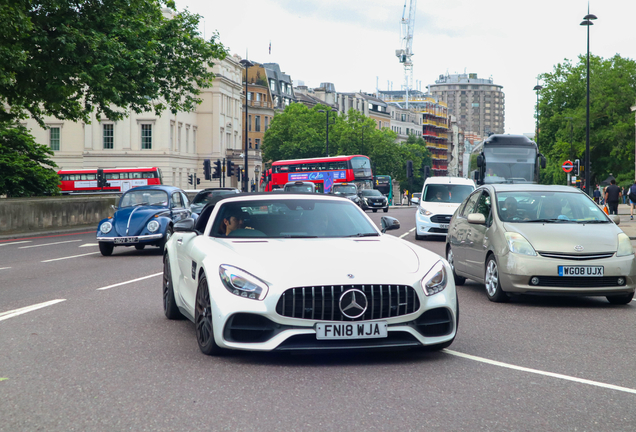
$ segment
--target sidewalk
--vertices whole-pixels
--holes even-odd
[[[636,240],[636,220],[630,220],[630,205],[626,204],[619,204],[618,210],[618,214],[620,218],[620,222],[619,227],[629,236],[631,240]],[[636,216],[636,209],[635,211],[635,218]]]

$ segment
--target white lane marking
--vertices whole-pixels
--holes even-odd
[[[566,380],[583,384],[620,391],[633,394],[636,394],[636,389],[633,389],[595,381],[573,377],[571,376],[554,373],[528,368],[505,363],[467,354],[447,349],[442,350],[449,354],[484,363],[492,365],[530,373]]]
[[[66,301],[66,299],[57,299],[46,302],[10,311],[0,313],[0,321],[4,320],[26,313],[42,308],[61,302]]]
[[[45,246],[50,245],[64,244],[65,243],[78,242],[82,240],[76,240],[64,241],[49,243],[35,245],[25,246],[19,247],[19,249],[30,248]]]
[[[99,245],[96,242],[95,244],[91,243],[86,243],[88,244],[84,244],[79,246],[80,248],[83,247],[94,247]]]
[[[400,236],[399,238],[403,238],[415,230],[415,228],[412,228],[412,229]]]
[[[2,267],[4,268],[0,268],[0,270],[9,269],[11,269],[11,267]]]
[[[62,260],[69,259],[86,256],[101,253],[99,252],[92,252],[94,253],[90,253],[72,256],[65,257],[47,260],[41,261],[43,263],[57,261]]]
[[[29,243],[32,241],[16,241],[18,242],[14,242],[4,243],[0,244],[0,246],[13,245],[18,244]]]
[[[104,290],[131,283],[147,279],[158,276],[163,275],[163,272],[159,272],[161,273],[158,273],[142,277],[128,281],[115,284],[100,288],[96,289],[99,290]]]

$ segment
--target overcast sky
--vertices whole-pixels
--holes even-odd
[[[404,85],[404,70],[394,53],[401,46],[400,27],[405,0],[176,0],[178,9],[188,9],[203,16],[206,39],[216,30],[222,43],[233,53],[244,57],[247,50],[252,61],[278,63],[283,71],[290,75],[296,86],[301,81],[310,87],[317,87],[323,82],[333,82],[337,92],[361,91],[371,93],[378,87],[385,91],[392,81],[393,91]],[[505,0],[476,0],[433,1],[419,0],[417,4],[413,45],[414,81],[420,81],[423,91],[443,73],[477,73],[479,78],[493,78],[495,84],[502,85],[505,96],[505,132],[518,134],[534,132],[536,95],[533,90],[538,74],[552,71],[555,65],[567,59],[573,60],[586,53],[586,28],[579,25],[587,12],[588,0],[536,0],[525,2]],[[590,52],[606,58],[616,55],[636,59],[636,0],[591,0],[590,12],[598,17],[590,31]]]

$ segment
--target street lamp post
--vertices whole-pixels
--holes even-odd
[[[260,176],[259,178],[260,170],[260,166],[256,165],[254,169],[256,188],[255,186],[256,192],[259,192],[260,182]]]
[[[253,66],[253,63],[246,59],[244,59],[239,62],[245,67],[245,133],[244,156],[244,160],[245,172],[243,176],[243,192],[248,192],[248,151],[248,119],[249,121],[248,112],[248,71],[249,67]]]
[[[537,147],[539,147],[539,116],[538,111],[539,95],[539,91],[543,88],[541,85],[537,84],[534,88],[533,90],[536,91],[537,100],[536,105],[536,119],[535,140],[537,144]]]
[[[329,125],[332,124],[336,124],[334,123],[330,123],[330,113],[332,112],[336,112],[337,110],[333,108],[330,110],[318,110],[318,112],[325,113],[326,113],[326,157],[329,157]]]
[[[586,103],[586,138],[585,161],[585,192],[591,197],[590,178],[590,145],[589,141],[590,127],[590,65],[589,56],[590,52],[589,47],[589,27],[593,25],[592,21],[598,18],[594,15],[589,13],[589,4],[588,7],[588,13],[580,24],[587,27],[587,71],[586,75],[587,80]]]

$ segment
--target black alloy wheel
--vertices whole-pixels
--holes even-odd
[[[619,305],[624,305],[629,304],[632,300],[634,296],[634,292],[631,293],[622,295],[618,295],[608,296],[606,297],[608,301],[612,304]]]
[[[112,243],[104,242],[99,242],[98,245],[99,245],[99,249],[102,255],[105,256],[111,256],[113,252],[114,246]]]
[[[170,266],[168,254],[164,255],[163,278],[163,303],[164,313],[167,318],[173,320],[183,319],[183,316],[178,309],[175,299]]]
[[[214,339],[211,304],[208,286],[206,276],[202,275],[199,281],[196,297],[195,314],[195,324],[197,341],[201,352],[207,355],[217,355],[222,354],[223,350],[217,345]]]
[[[389,207],[385,208],[384,207],[383,212],[387,213],[389,209],[387,208]]]
[[[377,211],[377,209],[372,209],[372,210],[375,214]]]

